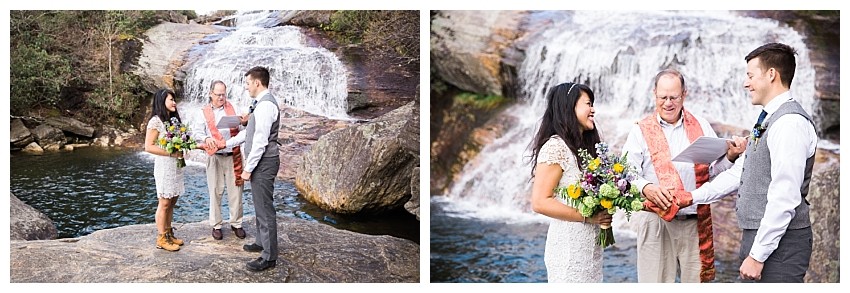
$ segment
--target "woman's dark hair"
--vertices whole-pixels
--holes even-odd
[[[170,123],[170,117],[176,117],[182,123],[179,114],[175,108],[175,112],[169,112],[165,105],[165,101],[170,94],[175,100],[177,98],[176,94],[172,91],[164,88],[157,91],[154,96],[152,108],[152,114],[151,118],[157,116],[164,123]]]
[[[588,95],[592,106],[595,100],[592,90],[587,85],[572,83],[563,83],[551,88],[547,96],[547,107],[544,113],[540,127],[537,133],[529,146],[532,150],[531,171],[533,178],[539,153],[542,147],[552,135],[558,135],[566,144],[576,158],[579,168],[584,163],[578,153],[578,149],[586,149],[591,156],[596,157],[595,143],[601,142],[597,129],[582,131],[575,112],[575,107],[580,97],[580,91]]]

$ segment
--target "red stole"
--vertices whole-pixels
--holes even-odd
[[[217,145],[224,146],[226,142],[224,140],[222,135],[216,127],[215,119],[211,105],[209,104],[202,108],[207,125],[207,127],[211,134]],[[232,148],[233,152],[233,161],[235,176],[235,182],[237,186],[243,186],[243,179],[241,178],[242,168],[242,159],[239,145]],[[224,109],[227,116],[231,116],[235,115],[235,111],[232,106],[228,101],[225,101]],[[231,137],[238,135],[238,128],[230,128],[230,133]],[[207,155],[212,155],[218,150],[210,148],[206,148]]]
[[[682,181],[672,162],[668,143],[655,114],[653,114],[638,122],[649,150],[653,165],[662,188],[669,187],[674,187],[680,190],[685,190]],[[712,222],[710,205],[700,204],[697,208],[699,246],[701,266],[700,278],[702,282],[708,282],[715,278]],[[692,114],[683,109],[683,127],[691,144],[699,137],[703,135],[702,127]],[[698,188],[709,179],[708,164],[694,164],[694,171],[696,178],[696,187]],[[671,221],[678,209],[669,209],[659,213],[664,220]]]

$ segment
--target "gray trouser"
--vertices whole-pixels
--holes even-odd
[[[761,279],[759,282],[769,283],[796,282],[802,283],[809,265],[811,257],[813,244],[813,239],[811,227],[797,229],[788,229],[781,239],[777,247],[765,261],[761,274]],[[739,255],[742,261],[748,256],[753,243],[757,230],[753,229],[744,229],[742,236],[741,248]]]
[[[274,187],[274,182],[279,169],[279,156],[273,157],[262,157],[253,171],[251,175],[250,182],[252,189],[252,195],[256,216],[257,234],[255,243],[263,247],[261,257],[268,261],[276,260],[278,255],[278,245],[276,215],[273,193]]]

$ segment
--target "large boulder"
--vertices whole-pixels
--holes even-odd
[[[184,57],[189,49],[200,42],[205,36],[222,31],[219,27],[195,24],[182,24],[165,22],[153,27],[145,32],[145,37],[143,41],[143,50],[137,64],[132,72],[139,76],[144,88],[151,93],[160,88],[175,88],[174,80],[176,72],[184,63]]]
[[[375,214],[402,207],[410,198],[410,178],[412,169],[419,165],[417,158],[404,147],[411,141],[418,141],[420,135],[412,135],[404,130],[409,121],[419,116],[419,109],[414,101],[368,123],[358,126],[337,130],[320,138],[303,158],[303,162],[298,167],[295,184],[301,194],[308,200],[324,209],[344,214]]]
[[[430,55],[432,64],[440,78],[464,90],[476,93],[506,96],[513,96],[516,68],[524,57],[520,55],[515,56],[509,52],[514,43],[524,32],[522,25],[529,13],[521,11],[440,11],[432,13],[431,20]]]
[[[32,207],[23,202],[13,194],[10,195],[10,240],[43,240],[56,239],[58,235],[58,231],[54,223],[49,217]]]
[[[805,278],[806,282],[824,282],[835,283],[839,282],[840,248],[840,217],[839,213],[840,207],[840,173],[838,163],[830,168],[812,177],[809,193],[807,199],[810,203],[810,217],[812,221],[813,241],[813,251],[810,265]]]
[[[421,168],[417,167],[412,170],[411,175],[410,188],[411,186],[411,197],[409,201],[405,203],[404,207],[407,211],[416,216],[417,220],[421,219],[419,211],[420,205],[420,169]]]
[[[46,119],[45,122],[47,124],[60,129],[63,131],[68,132],[88,138],[92,138],[95,130],[95,128],[91,126],[73,118],[67,117],[52,117]]]
[[[123,283],[127,282],[156,283],[174,282],[187,283],[209,282],[214,283],[297,282],[373,282],[377,283],[404,282],[418,283],[420,279],[420,246],[409,240],[387,236],[373,236],[337,229],[327,225],[290,217],[277,217],[279,251],[276,268],[260,273],[248,271],[245,264],[256,258],[259,254],[242,251],[242,245],[253,241],[256,233],[253,217],[246,217],[244,227],[249,237],[243,240],[226,233],[224,240],[214,240],[209,233],[207,221],[175,225],[175,234],[187,243],[177,252],[170,252],[155,248],[156,226],[152,224],[134,225],[102,230],[78,238],[38,241],[10,241],[10,281],[14,283],[68,283],[72,282]]]
[[[280,167],[277,178],[288,181],[294,181],[296,176],[296,167],[301,164],[302,158],[315,142],[322,136],[332,131],[349,126],[350,122],[339,120],[334,120],[290,107],[282,104],[280,114],[280,128],[278,136],[281,144],[280,151]]]
[[[12,150],[21,149],[25,147],[34,141],[34,139],[31,133],[27,127],[23,123],[20,119],[12,119],[10,123],[11,131],[10,133],[11,145]]]
[[[46,124],[43,124],[38,126],[30,132],[35,136],[35,141],[45,150],[52,151],[59,150],[66,142],[66,138],[62,130],[59,129]]]

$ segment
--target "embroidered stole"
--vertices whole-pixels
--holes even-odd
[[[216,127],[215,119],[211,105],[208,104],[202,108],[208,129],[218,145],[226,145],[222,135]],[[238,146],[233,147],[233,163],[235,175],[236,186],[243,186],[243,179],[241,178],[242,168],[242,159],[239,145]],[[225,101],[224,109],[227,116],[235,115],[235,111],[229,101]],[[238,128],[230,128],[231,137],[238,135]],[[206,148],[207,155],[212,155],[218,150],[210,148]]]
[[[653,166],[662,187],[673,187],[684,190],[682,181],[672,162],[668,143],[657,120],[657,116],[653,114],[638,122],[649,150]],[[697,208],[697,214],[698,222],[697,226],[699,243],[701,267],[700,276],[701,282],[708,282],[715,278],[712,222],[710,204],[700,204]],[[702,129],[698,121],[687,111],[683,109],[683,125],[689,141],[693,142],[699,137],[703,135]],[[694,171],[696,178],[696,187],[698,188],[709,179],[708,164],[694,164]],[[672,219],[672,215],[661,216],[669,222],[668,218]],[[676,213],[671,208],[668,212]]]

